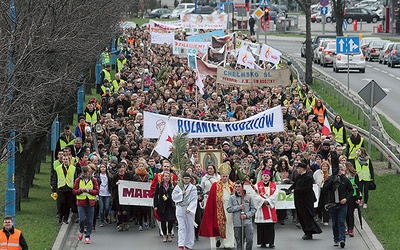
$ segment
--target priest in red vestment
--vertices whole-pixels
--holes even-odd
[[[217,237],[216,246],[224,248],[233,248],[235,244],[233,221],[232,214],[226,212],[226,208],[228,205],[230,195],[233,194],[234,188],[234,183],[229,180],[229,175],[232,169],[229,163],[224,163],[219,166],[219,171],[221,179],[218,181],[213,183],[210,190],[199,231],[199,236],[206,237]]]

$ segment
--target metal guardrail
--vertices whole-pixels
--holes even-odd
[[[372,118],[372,133],[370,142],[381,154],[381,161],[385,158],[387,159],[389,169],[393,166],[395,167],[398,173],[400,173],[400,160],[398,157],[400,154],[400,149],[399,144],[390,137],[384,129],[378,114],[373,109]],[[370,108],[357,94],[351,91],[347,91],[346,87],[335,79],[322,73],[317,69],[313,68],[313,78],[318,80],[322,83],[331,87],[327,91],[336,91],[338,96],[338,101],[340,101],[340,94],[344,105],[344,98],[345,98],[353,103],[353,114],[354,112],[354,106],[358,107],[357,115],[360,119],[360,109],[363,116],[363,123],[365,124],[366,120],[370,118]],[[303,84],[305,80],[305,69],[302,62],[289,55],[284,53],[283,57],[288,61],[292,61],[291,69],[298,77],[298,81]],[[346,129],[357,128],[361,136],[368,139],[369,132],[355,125],[344,121]],[[333,120],[335,116],[334,110],[326,103],[328,117]]]

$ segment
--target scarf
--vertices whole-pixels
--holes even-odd
[[[361,165],[363,166],[368,164],[369,156],[362,157],[360,156],[359,155],[358,159],[357,159],[360,164]]]
[[[351,142],[355,145],[358,145],[361,141],[361,136],[358,134],[355,138],[352,134],[350,137]]]
[[[265,194],[265,185],[263,181],[261,181],[257,183],[258,193],[262,198],[266,199]],[[262,211],[264,220],[267,220],[271,218],[271,215],[268,206],[262,205]],[[269,182],[270,191],[269,196],[273,194],[276,190],[276,184],[272,182]],[[276,213],[272,213],[272,219],[275,223],[277,220]],[[271,208],[271,211],[274,211],[275,209],[276,208]]]
[[[334,126],[337,130],[341,128],[342,126],[343,128],[343,123],[341,120],[339,123],[335,123]]]

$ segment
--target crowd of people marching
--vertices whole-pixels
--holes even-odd
[[[275,248],[275,224],[284,225],[289,215],[304,232],[303,240],[312,239],[312,234],[321,233],[320,225],[332,225],[335,245],[345,246],[346,235],[354,237],[354,209],[360,205],[367,209],[369,187],[374,178],[372,163],[364,147],[365,141],[354,128],[348,138],[341,115],[337,115],[331,126],[331,133],[322,134],[322,129],[326,116],[326,109],[321,99],[317,98],[309,87],[292,79],[287,79],[287,85],[255,87],[249,89],[218,84],[213,76],[204,77],[204,94],[200,95],[195,84],[196,73],[188,65],[188,60],[172,53],[171,45],[150,44],[150,32],[137,27],[124,30],[117,40],[116,47],[105,49],[102,54],[101,92],[99,96],[91,98],[76,127],[65,126],[58,142],[51,183],[53,194],[57,201],[59,223],[68,223],[70,212],[78,212],[80,227],[78,239],[90,244],[92,231],[105,226],[116,226],[116,230],[121,231],[132,229],[141,231],[153,225],[154,210],[160,225],[160,233],[164,242],[172,242],[173,226],[178,220],[178,245],[180,249],[192,249],[198,237],[217,237],[216,247],[241,249],[245,240],[246,249],[251,249],[253,244],[253,221],[256,225],[257,235],[256,244],[264,247]],[[153,150],[158,140],[143,138],[143,111],[198,120],[231,122],[241,120],[276,106],[281,106],[285,132],[219,138],[189,139],[187,143],[187,157],[193,162],[183,177],[183,185],[177,185],[178,178],[170,161],[161,157]],[[154,198],[153,207],[119,205],[118,186],[121,180],[141,182],[151,182],[151,194]],[[280,184],[292,184],[285,192],[294,192],[296,211],[275,209]],[[203,166],[198,157],[199,150],[221,150],[224,164]],[[321,196],[315,197],[312,187],[314,183],[318,186]],[[237,37],[244,40],[254,41],[252,37],[239,33]],[[118,55],[116,65],[111,65],[111,52]],[[244,184],[252,184],[254,192],[245,192]],[[228,67],[238,67],[232,59]],[[319,199],[318,208],[314,209],[315,198]],[[183,32],[178,38],[185,40],[187,35]],[[241,237],[242,223],[246,240]],[[111,75],[111,68],[116,68],[116,74]],[[245,182],[239,177],[245,174]]]

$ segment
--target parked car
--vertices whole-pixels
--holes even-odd
[[[388,64],[387,62],[388,67],[392,67],[393,69],[396,65],[400,64],[400,43],[394,43],[390,52],[388,56]]]
[[[381,65],[381,63],[386,64],[388,61],[388,56],[392,48],[394,43],[390,42],[388,43],[386,43],[384,47],[380,51],[378,59],[378,61]]]
[[[160,17],[165,14],[169,14],[173,11],[172,10],[165,8],[158,8],[160,9],[155,9],[150,12],[146,15],[146,18],[160,18]]]
[[[333,13],[330,11],[331,12],[327,12],[329,13],[325,15],[325,23],[328,23],[335,22],[335,16],[331,14]],[[319,12],[316,16],[316,22],[318,23],[322,22],[322,20],[323,14],[322,16]]]
[[[271,4],[269,7],[270,10],[273,10],[279,12],[287,13],[288,11],[288,7],[285,5],[283,5]]]
[[[312,38],[312,43],[311,41],[312,47],[312,53],[311,51],[312,55],[314,51],[316,47],[317,47],[320,40],[325,40],[327,39],[332,40],[336,38],[336,36],[332,35],[321,35],[313,37]],[[305,41],[302,43],[301,50],[301,56],[304,57],[305,55],[306,44]]]
[[[376,0],[364,0],[354,5],[354,7],[360,7],[371,6],[375,6],[376,4],[376,6],[380,5],[380,2]]]
[[[388,40],[373,40],[368,44],[366,48],[366,52],[365,56],[367,61],[373,61],[374,59],[378,59],[380,52],[381,48],[382,50],[385,44],[391,42]]]
[[[206,6],[198,6],[197,9],[197,14],[209,14],[213,13],[215,9],[214,7]]]
[[[352,24],[354,19],[355,20],[360,21],[360,20],[365,21],[368,23],[375,23],[379,21],[380,20],[379,15],[365,8],[361,7],[357,7],[355,8],[349,8],[345,9],[345,12],[344,19],[347,20],[348,24]]]
[[[317,22],[317,16],[320,14],[318,13],[315,13],[311,14],[311,22],[313,23]]]
[[[364,37],[366,38],[362,38],[360,42],[360,49],[365,56],[366,54],[366,48],[369,43],[374,40],[382,40],[381,38],[377,37]]]
[[[349,67],[349,70],[357,70],[361,73],[365,73],[365,66],[366,64],[364,55],[360,51],[359,53],[355,53],[347,55],[348,54],[337,54],[335,55],[335,59],[333,62],[333,71],[337,73],[341,70],[347,70]]]
[[[179,18],[181,14],[192,13],[194,13],[193,12],[195,8],[195,4],[193,3],[181,3],[169,14],[165,14],[160,17],[163,18]]]
[[[319,44],[318,45],[314,50],[313,58],[315,63],[319,64],[322,62],[320,61],[322,52],[324,50],[328,43],[333,42],[335,41],[333,40],[327,39],[325,40],[320,40]]]
[[[332,41],[334,42],[328,42],[326,46],[323,50],[321,54],[320,60],[320,64],[324,67],[327,67],[328,63],[329,65],[333,64],[334,58],[335,60],[336,45],[336,41]]]

